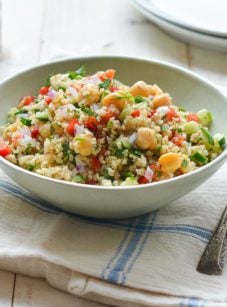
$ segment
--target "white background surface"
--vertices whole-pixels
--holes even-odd
[[[2,0],[3,19],[2,24],[2,48],[3,52],[0,62],[0,80],[24,68],[53,59],[62,54],[80,55],[103,54],[113,54],[139,56],[143,56],[175,63],[199,73],[220,86],[227,88],[227,54],[210,51],[176,41],[149,22],[131,6],[127,0],[22,0]],[[0,272],[0,307],[17,306],[52,306],[56,307],[65,306],[99,306],[78,300],[71,296],[51,288],[45,281],[22,276],[14,273]]]

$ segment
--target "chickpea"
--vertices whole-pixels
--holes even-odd
[[[141,149],[145,149],[144,150],[148,149],[152,150],[153,148],[154,150],[157,145],[157,141],[155,136],[155,132],[154,130],[149,128],[142,127],[138,129],[136,141],[135,142],[137,146]]]
[[[163,92],[161,88],[155,84],[153,85],[149,85],[149,94],[153,96],[159,95],[163,94]]]
[[[85,84],[81,90],[80,90],[78,98],[79,98],[79,102],[81,99],[85,105],[89,105],[89,106],[99,101],[100,95],[100,94],[99,90],[97,86],[93,84]]]
[[[183,159],[181,155],[182,154],[176,153],[166,153],[161,156],[158,161],[161,166],[161,170],[164,172],[168,173],[170,172],[174,173],[176,170],[180,168],[182,163]]]
[[[54,132],[60,136],[62,136],[64,133],[64,129],[61,125],[56,122],[52,122],[52,126],[54,130]]]
[[[154,109],[155,108],[157,108],[161,106],[168,106],[172,104],[172,100],[171,97],[166,93],[164,93],[160,95],[156,95],[153,100]]]
[[[109,107],[107,106],[113,105],[119,110],[121,111],[122,110],[126,107],[127,104],[131,104],[131,102],[129,98],[124,98],[124,93],[114,92],[107,95],[102,99],[102,103],[103,105]]]
[[[82,134],[80,135],[75,137],[72,142],[71,146],[73,150],[83,156],[88,156],[92,154],[94,149],[94,145],[96,144],[96,139],[91,136],[91,135]]]
[[[49,123],[47,123],[43,125],[39,128],[39,132],[41,136],[41,137],[46,138],[50,137],[51,133],[51,127]]]
[[[18,123],[16,122],[12,124],[5,128],[3,132],[3,138],[6,139],[4,140],[9,139],[10,135],[15,132],[17,131],[18,127]]]
[[[133,97],[134,96],[139,96],[148,97],[150,93],[150,91],[149,87],[146,83],[142,81],[140,81],[136,82],[131,88],[130,91]]]

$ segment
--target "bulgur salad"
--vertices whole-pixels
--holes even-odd
[[[104,71],[99,71],[92,75],[86,75],[84,65],[77,70],[62,74],[56,74],[49,77],[45,85],[41,87],[37,96],[25,96],[20,100],[18,105],[9,111],[7,124],[1,128],[0,155],[9,161],[23,168],[41,175],[62,180],[79,183],[111,186],[144,184],[164,180],[190,172],[208,163],[215,158],[222,152],[225,145],[225,138],[223,134],[210,135],[209,126],[212,121],[212,114],[204,108],[196,113],[187,111],[173,104],[172,98],[155,84],[149,85],[140,80],[131,86],[123,84],[115,79],[115,71],[111,69]]]

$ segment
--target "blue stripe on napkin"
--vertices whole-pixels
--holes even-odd
[[[148,236],[148,231],[147,233],[143,232],[134,232],[131,236],[127,243],[126,242],[125,237],[129,235],[127,233],[120,244],[121,248],[118,248],[118,255],[114,254],[117,258],[113,261],[109,261],[107,265],[101,273],[101,277],[113,283],[124,284],[126,280],[128,274],[131,270],[143,249]],[[150,224],[151,229],[156,217],[157,213],[156,211],[149,215],[145,215],[141,216],[136,219],[135,225],[142,222],[146,225]],[[111,259],[115,259],[112,256]],[[121,243],[124,241],[124,244]]]
[[[206,300],[195,298],[185,298],[181,304],[180,303],[180,307],[205,307],[207,302]]]
[[[12,195],[29,203],[36,207],[45,211],[49,213],[56,214],[63,213],[80,221],[86,223],[94,224],[99,226],[113,228],[121,230],[126,231],[126,234],[133,233],[140,233],[142,234],[147,233],[147,234],[155,232],[176,233],[193,237],[198,239],[203,242],[207,243],[211,237],[212,233],[209,229],[202,228],[202,227],[184,224],[162,224],[150,225],[145,217],[150,215],[146,215],[141,219],[132,219],[121,221],[107,221],[91,218],[84,217],[71,213],[65,211],[39,198],[34,196],[30,193],[9,182],[5,180],[0,179],[0,189],[11,194]]]

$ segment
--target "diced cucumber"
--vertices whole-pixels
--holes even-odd
[[[202,165],[200,166],[207,164],[208,162],[208,158],[200,153],[201,152],[196,151],[198,152],[193,153],[191,157],[191,159],[199,165]]]
[[[75,175],[72,180],[73,182],[80,183],[85,183],[85,178],[83,176],[78,174],[79,175]]]
[[[194,121],[188,121],[190,122],[186,122],[184,125],[184,131],[185,131],[187,135],[191,135],[199,131],[200,127],[198,123]]]
[[[201,109],[201,110],[197,112],[197,116],[199,117],[200,122],[203,126],[207,126],[205,127],[209,126],[212,121],[212,114],[208,111],[205,109]]]
[[[131,144],[127,138],[122,138],[122,146],[127,149],[130,149],[131,148]]]
[[[128,116],[131,114],[132,110],[132,108],[131,107],[127,107],[125,108],[121,111],[121,112],[119,116],[119,119],[122,121]]]
[[[36,119],[40,120],[41,121],[48,121],[48,114],[40,112],[37,112],[36,115]]]
[[[132,107],[135,109],[142,109],[147,107],[147,102],[145,101],[143,102],[141,102],[133,105]]]
[[[123,181],[122,181],[120,185],[123,186],[133,185],[137,185],[138,183],[136,178],[134,177],[128,177]]]
[[[214,140],[212,136],[208,130],[202,127],[201,130],[201,131],[203,135],[205,144],[208,144],[213,146],[214,144]]]
[[[118,138],[115,142],[115,143],[118,149],[123,149],[121,148],[129,149],[131,148],[131,144],[128,139],[124,137],[122,137]]]
[[[217,135],[213,135],[215,136],[213,137],[215,142],[217,142],[221,148],[225,146],[226,141],[225,140],[225,135],[223,134],[215,134]]]

